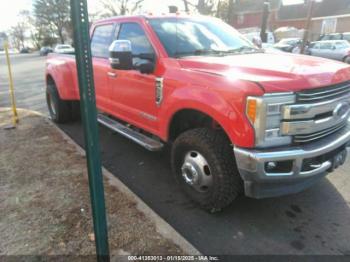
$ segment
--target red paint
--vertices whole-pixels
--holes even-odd
[[[318,58],[288,54],[251,54],[222,57],[190,57],[178,59],[168,57],[163,47],[155,34],[144,18],[140,17],[123,17],[104,20],[97,23],[92,27],[92,32],[97,25],[119,22],[136,22],[142,26],[155,50],[157,55],[157,63],[155,72],[151,75],[145,75],[135,70],[129,71],[111,70],[107,59],[93,58],[97,106],[101,110],[155,135],[166,141],[168,140],[169,128],[173,116],[178,112],[184,109],[194,109],[211,116],[226,132],[233,144],[242,147],[254,147],[254,132],[245,115],[245,102],[247,96],[259,96],[267,92],[275,92],[296,91],[330,85],[350,80],[350,67],[346,64]],[[53,54],[48,56],[46,74],[53,78],[62,99],[71,100],[79,99],[75,62],[72,56],[57,55]],[[155,77],[164,77],[164,98],[161,105],[157,106],[155,102]],[[107,76],[108,72],[116,73],[118,77],[114,79]]]

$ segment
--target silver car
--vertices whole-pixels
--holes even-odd
[[[348,41],[344,40],[332,40],[328,41],[320,41],[314,42],[309,46],[308,50],[308,54],[315,56],[331,59],[342,61],[347,63],[350,64],[350,44]]]

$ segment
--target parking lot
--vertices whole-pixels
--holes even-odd
[[[275,254],[308,254],[319,255],[350,254],[350,208],[350,176],[349,171],[350,161],[311,188],[299,194],[271,199],[257,200],[241,197],[232,205],[221,213],[215,214],[209,214],[199,209],[186,199],[175,183],[170,170],[168,153],[151,153],[103,127],[100,127],[101,152],[104,166],[123,182],[146,203],[188,240],[201,252],[207,254],[231,254],[238,255]],[[30,109],[46,114],[44,71],[45,59],[36,54],[16,55],[12,57],[15,86],[18,107]],[[7,79],[4,56],[0,56],[1,65],[0,74],[0,107],[9,106]],[[82,127],[80,123],[59,126],[79,144],[83,145]]]

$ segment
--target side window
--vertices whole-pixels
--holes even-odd
[[[341,49],[345,48],[345,46],[343,42],[336,42],[335,45],[336,50],[337,49]]]
[[[321,49],[331,49],[332,48],[332,44],[330,43],[322,43],[321,45]]]
[[[114,27],[114,25],[112,24],[107,24],[109,25],[104,25],[96,27],[93,33],[92,39],[91,42],[91,47],[92,55],[93,57],[97,57],[108,58],[109,54],[109,50],[108,52],[109,47],[112,42],[112,35]]]
[[[145,54],[151,54],[155,53],[144,31],[140,25],[136,23],[124,23],[126,24],[122,24],[120,30],[118,38],[120,40],[130,40],[132,45],[133,53],[134,55]]]
[[[349,41],[350,43],[350,33],[347,33],[343,34],[343,39]]]

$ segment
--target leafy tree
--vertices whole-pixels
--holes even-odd
[[[49,29],[52,33],[56,33],[61,43],[64,44],[66,39],[65,32],[72,32],[72,27],[70,19],[70,10],[69,8],[70,4],[70,0],[35,0],[33,4],[34,14],[37,23],[43,25]]]
[[[122,15],[133,14],[141,5],[144,1],[145,0],[101,0],[100,2],[105,12],[100,15],[103,17],[115,16]]]

